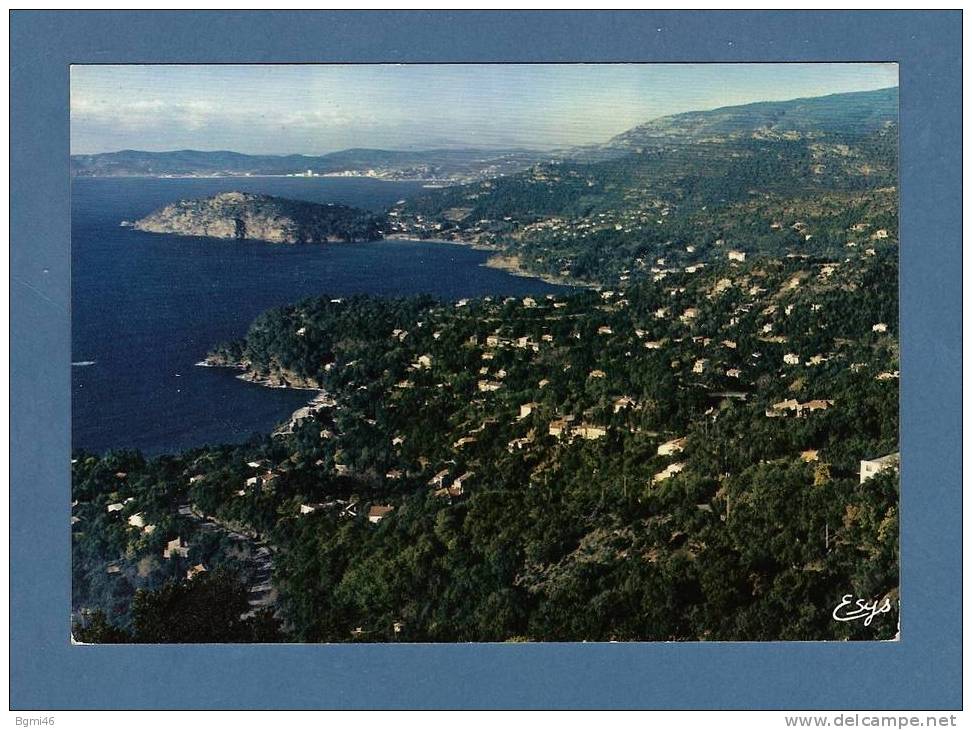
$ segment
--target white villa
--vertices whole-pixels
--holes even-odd
[[[900,464],[900,452],[896,452],[891,454],[873,459],[860,461],[860,483],[862,484],[872,477],[886,470],[890,469],[897,470]]]

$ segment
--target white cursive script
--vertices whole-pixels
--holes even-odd
[[[864,618],[863,625],[868,626],[878,614],[891,612],[891,605],[889,600],[886,596],[882,602],[878,599],[871,601],[864,599],[854,600],[853,594],[845,594],[840,602],[834,609],[832,613],[834,620],[845,622]]]

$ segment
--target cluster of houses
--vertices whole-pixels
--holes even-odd
[[[324,511],[337,510],[338,517],[345,519],[357,518],[360,501],[355,498],[348,500],[333,500],[321,503],[302,503],[299,508],[299,513],[301,517]],[[373,524],[377,524],[394,511],[395,507],[390,505],[371,504],[366,514],[368,521]]]
[[[150,535],[154,533],[157,525],[146,523],[144,513],[139,512],[131,514],[127,518],[127,524],[131,527],[145,535]],[[132,496],[120,502],[111,502],[105,506],[107,514],[120,513],[130,504],[135,501]],[[76,517],[72,517],[72,524],[76,524],[80,519]]]
[[[555,337],[547,332],[525,336],[512,336],[498,328],[484,338],[483,363],[475,387],[479,393],[493,393],[505,387],[506,370],[491,368],[489,361],[497,359],[499,351],[506,349],[539,353],[545,343],[552,344]],[[547,433],[555,438],[597,440],[608,436],[608,427],[567,415],[552,418],[547,425]],[[832,407],[835,401],[828,399],[815,399],[804,402],[791,398],[773,404],[764,411],[767,417],[803,416]],[[716,355],[709,355],[689,360],[691,373],[698,375],[716,372],[728,378],[741,379],[745,369],[727,363],[720,366]],[[463,482],[472,475],[467,473],[446,484],[448,472],[440,472],[430,482],[437,496],[450,499],[463,495]],[[691,326],[700,316],[699,307],[683,305],[658,307],[654,316],[662,320],[671,317]],[[747,276],[740,282],[724,277],[709,288],[709,299],[715,298],[738,284],[753,297],[759,296],[767,290],[755,283],[751,288],[752,276]],[[804,361],[796,352],[785,352],[782,356],[784,366],[819,366],[831,358],[827,354],[816,354]],[[510,454],[525,449],[535,442],[537,429],[531,428],[530,432],[508,441],[507,448]],[[619,309],[628,303],[622,294],[612,291],[602,291],[600,309]],[[569,225],[557,218],[528,225],[526,230],[559,231]],[[663,349],[670,338],[648,339],[648,331],[636,328],[636,333],[646,349]],[[783,283],[780,294],[796,289],[813,274],[809,272],[798,272]],[[433,354],[427,353],[416,356],[410,367],[413,371],[430,370],[433,363]],[[617,322],[595,324],[593,331],[599,336],[609,338],[619,334]],[[614,412],[638,407],[635,398],[619,395],[614,402]],[[519,406],[518,420],[526,419],[537,411],[538,403],[530,401]],[[832,262],[820,265],[819,278],[824,281],[831,277],[841,264]],[[655,482],[664,480],[679,472],[684,465],[676,462],[654,477]],[[773,323],[764,326],[762,340],[769,342],[786,342],[787,338],[773,334]],[[745,251],[730,249],[724,255],[731,264],[746,262]],[[752,304],[743,303],[736,306],[729,326],[738,323],[739,317],[751,311]],[[770,317],[779,309],[789,315],[797,305],[770,304],[763,313]],[[683,444],[678,439],[659,446],[659,454],[677,453]],[[457,451],[476,443],[476,436],[464,435],[451,445]],[[534,297],[526,297],[517,302],[525,309],[537,309],[540,305]],[[602,368],[594,368],[588,372],[588,377],[595,380],[608,377]],[[702,270],[706,264],[696,263],[684,267],[684,272],[692,274]],[[410,334],[400,328],[391,333],[393,338],[402,341]],[[658,258],[653,269],[666,274],[665,258]],[[720,345],[734,351],[737,347],[735,339],[723,339]],[[877,379],[884,380],[898,377],[897,370],[878,374]],[[887,323],[877,323],[871,329],[877,334],[888,330]],[[269,474],[251,478],[258,481],[246,487],[260,486]],[[708,346],[710,337],[693,337],[693,341]],[[390,470],[387,479],[401,478],[401,470]],[[807,225],[799,222],[791,228],[806,233]],[[401,388],[415,387],[410,379],[397,384]],[[673,296],[685,291],[685,286],[668,290]],[[564,302],[553,300],[553,309],[566,306]],[[754,271],[753,277],[767,276],[764,272]],[[469,302],[459,301],[456,307],[466,306]],[[611,223],[606,219],[600,222],[607,226]],[[507,298],[503,305],[509,304],[514,300]],[[814,311],[822,305],[811,304]],[[695,246],[685,247],[690,253]],[[442,332],[435,332],[436,340]]]
[[[583,239],[602,231],[611,231],[627,233],[636,233],[647,225],[664,223],[665,219],[670,216],[674,209],[670,203],[657,199],[647,201],[640,197],[633,200],[631,206],[620,210],[604,212],[592,216],[567,219],[556,217],[549,218],[522,226],[523,233],[528,236],[555,234],[559,238]],[[594,186],[594,181],[588,180],[589,186]]]
[[[608,432],[606,427],[584,421],[575,423],[576,417],[572,415],[566,415],[554,419],[549,423],[548,434],[558,438],[563,437],[569,440],[578,437],[587,440],[596,440],[605,437]]]
[[[275,468],[265,459],[253,460],[247,463],[247,467],[258,472],[246,478],[242,486],[235,494],[240,497],[245,496],[249,493],[260,491],[268,492],[272,490],[274,483],[280,474],[279,469]],[[190,478],[190,485],[201,479],[203,479],[203,475],[197,475]]]
[[[548,421],[539,417],[540,407],[535,400],[519,404],[516,421],[528,421],[529,432],[507,442],[507,450],[512,454],[529,448],[545,428],[549,436],[570,442],[576,439],[595,441],[607,437],[609,428],[570,414],[557,416]],[[505,369],[492,369],[500,350],[522,350],[529,356],[554,343],[554,336],[546,332],[525,336],[508,336],[498,329],[485,337],[484,362],[476,387],[480,393],[492,393],[504,387]],[[477,474],[467,467],[442,468],[426,482],[433,497],[451,502],[466,495]],[[802,402],[794,397],[771,404],[765,411],[766,418],[803,417],[834,407],[833,399],[813,399]],[[674,459],[651,477],[651,485],[660,484],[686,470],[687,462],[677,460],[686,447],[687,440],[684,436],[667,440],[657,446],[657,456]],[[691,363],[692,374],[724,373],[726,377],[740,379],[744,369],[718,364],[719,356],[710,349],[703,358],[697,347],[689,359],[682,358],[679,368]],[[686,290],[675,286],[667,291],[674,297],[668,305],[654,310],[655,319],[676,319],[689,327],[699,319],[700,308],[686,305],[677,296]],[[241,496],[260,490],[269,490],[280,472],[263,459],[247,463],[256,472],[247,477],[237,494]],[[334,500],[329,502],[300,504],[299,515],[306,516],[325,510],[336,510],[344,518],[358,517],[360,507],[357,500]],[[900,467],[900,454],[895,453],[860,461],[860,484],[879,474]],[[753,298],[767,291],[748,278],[737,282],[727,278],[718,280],[709,290],[710,299],[738,285]],[[289,433],[303,420],[313,416],[323,407],[336,407],[333,400],[322,394],[306,407],[295,412],[284,432]],[[828,355],[814,355],[805,361],[795,352],[785,352],[781,357],[788,373],[797,365],[818,366],[828,361]],[[649,331],[636,329],[635,334],[647,350],[661,350],[670,343],[687,341],[689,336],[648,339]],[[189,559],[189,546],[178,536],[164,544],[163,559]],[[369,523],[377,525],[396,510],[392,504],[369,504],[365,515]],[[628,304],[623,295],[612,291],[603,291],[598,309],[615,311]],[[617,322],[606,323],[602,322],[592,328],[599,338],[609,339],[623,334]],[[157,528],[147,523],[143,512],[125,517],[130,527],[147,535]],[[416,355],[409,367],[414,372],[431,370],[435,361],[431,353]],[[451,445],[455,451],[475,449],[477,438],[473,433],[459,436]],[[613,412],[640,408],[635,398],[623,395],[614,397]],[[559,231],[569,225],[557,218],[531,225],[537,230]],[[768,342],[786,342],[786,338],[775,334],[772,321],[763,325],[762,340]],[[790,315],[795,305],[767,305],[762,314],[771,318],[779,311]],[[744,303],[735,308],[729,326],[735,324],[757,304]],[[795,275],[782,284],[781,293],[799,288],[808,278]],[[841,264],[820,264],[819,279],[828,281]],[[107,513],[127,514],[128,499],[107,504]],[[594,230],[591,225],[606,227],[621,225],[606,219],[598,223],[582,223],[575,226],[576,231]],[[730,249],[725,255],[730,263],[745,263],[746,252]],[[658,258],[652,270],[662,277],[677,270],[666,268],[665,258]],[[800,452],[800,459],[807,463],[819,461],[819,452],[813,448]],[[531,296],[518,301],[524,309],[535,310],[542,306]],[[188,568],[186,579],[191,579],[206,571],[205,565],[200,563]],[[707,347],[720,336],[692,337],[692,342]],[[889,331],[888,323],[876,322],[870,330],[881,336]],[[390,469],[384,476],[389,480],[401,480],[405,474],[401,469]],[[587,377],[596,380],[608,378],[604,370],[595,368],[588,371]],[[893,380],[899,377],[898,370],[876,374],[876,380]],[[390,336],[401,343],[410,335],[406,330],[396,329]],[[736,339],[724,339],[717,343],[728,350],[737,350]],[[559,317],[566,303],[554,300],[550,313]],[[703,263],[684,267],[685,273],[694,274],[705,268]],[[882,228],[871,235],[875,241],[889,236]],[[398,388],[413,388],[414,384],[410,379],[398,383]],[[857,224],[851,229],[861,234],[867,230],[866,224]],[[810,238],[804,223],[792,227]],[[338,473],[348,473],[347,465],[334,464]],[[396,435],[391,443],[399,447],[405,439]],[[333,438],[333,433],[324,428],[321,438]],[[121,568],[114,564],[108,566],[108,572],[119,572]],[[192,485],[205,477],[197,475],[189,480]],[[532,317],[545,313],[533,311],[528,315]],[[540,389],[549,382],[545,379],[539,382]],[[813,312],[822,305],[812,303]],[[468,302],[462,301],[455,306],[465,306]]]
[[[468,470],[450,481],[451,469],[443,469],[437,473],[429,480],[428,485],[433,488],[433,495],[439,498],[454,499],[462,496],[465,492],[466,488],[475,476],[475,472]]]
[[[799,417],[801,417],[813,412],[826,410],[834,405],[834,401],[827,399],[815,399],[802,403],[795,399],[791,398],[772,404],[770,408],[766,409],[765,414],[768,417],[782,417],[791,413]]]
[[[662,443],[657,448],[657,456],[672,456],[683,451],[687,442],[687,437],[679,437]],[[664,467],[666,468],[655,474],[652,479],[652,485],[662,482],[683,471],[686,466],[686,462],[674,462]]]

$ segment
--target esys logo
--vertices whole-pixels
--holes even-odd
[[[889,598],[870,600],[861,598],[855,600],[853,594],[845,594],[840,603],[833,609],[832,616],[836,621],[848,622],[863,619],[863,626],[869,626],[876,616],[891,611],[891,604]]]

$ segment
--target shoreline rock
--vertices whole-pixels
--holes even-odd
[[[451,239],[421,238],[406,234],[387,234],[384,239],[390,241],[413,241],[427,243],[436,243],[467,247],[479,251],[492,252],[491,256],[479,266],[503,271],[517,277],[536,279],[552,285],[599,290],[603,287],[600,284],[531,271],[523,267],[518,255],[505,253],[505,249],[498,245]]]
[[[199,367],[232,369],[244,371],[235,376],[236,379],[266,388],[311,391],[317,393],[308,402],[291,413],[290,417],[272,432],[274,436],[292,433],[294,428],[300,421],[312,416],[323,408],[334,408],[338,403],[331,394],[319,384],[289,371],[283,371],[269,375],[258,375],[248,370],[249,364],[227,362],[211,354],[205,359],[194,364]]]
[[[210,353],[204,360],[195,363],[196,367],[229,369],[242,371],[236,378],[243,381],[269,388],[283,388],[297,390],[308,390],[319,391],[323,390],[320,383],[286,369],[279,369],[267,374],[257,374],[250,369],[251,365],[247,362],[231,362]]]
[[[519,257],[514,254],[496,254],[488,258],[481,266],[504,271],[514,276],[538,279],[548,284],[600,290],[601,286],[597,284],[549,274],[536,273],[524,268]]]

